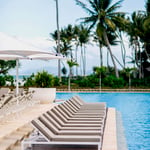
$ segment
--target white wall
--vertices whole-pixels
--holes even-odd
[[[55,101],[56,95],[56,88],[29,88],[29,91],[34,91],[32,100],[37,101],[39,101],[41,104],[44,103],[42,104],[47,103],[53,103],[54,99]]]

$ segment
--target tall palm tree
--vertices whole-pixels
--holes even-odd
[[[57,31],[57,51],[59,55],[60,53],[60,37],[59,24],[59,11],[58,4],[58,0],[54,0],[56,1],[56,17]],[[61,82],[61,69],[60,60],[58,60],[58,76]]]
[[[81,60],[83,67],[83,76],[87,75],[86,74],[86,44],[89,43],[90,39],[89,36],[90,38],[90,30],[89,30],[82,25],[79,26],[77,37],[78,35],[78,41],[81,48]]]
[[[94,36],[93,34],[94,40],[93,41],[98,44],[99,48],[99,61],[100,59],[99,66],[102,67],[103,65],[103,53],[102,48],[104,47],[104,43],[101,38],[102,37],[99,37],[94,31]]]
[[[99,44],[100,52],[100,67],[104,66],[103,65],[103,60],[102,56],[103,58],[102,49],[103,47],[107,47],[107,46],[103,37],[101,37],[97,32],[95,33],[94,34],[94,42],[98,43]],[[112,44],[113,46],[117,45],[118,41],[117,42],[116,36],[111,30],[110,32],[107,28],[107,35],[111,46]]]
[[[78,39],[79,27],[80,26],[76,25],[74,27],[74,35],[75,49],[75,59],[77,63],[78,61],[78,54],[79,40]],[[78,76],[78,66],[76,66],[76,76]]]
[[[125,69],[126,65],[126,51],[124,42],[123,37],[123,33],[126,32],[126,31],[128,27],[129,22],[128,17],[126,20],[125,15],[126,14],[119,14],[117,15],[124,20],[122,22],[124,22],[124,24],[119,23],[121,22],[115,22],[116,23],[118,28],[117,29],[117,33],[119,40],[119,41],[121,45],[121,49],[122,59],[123,65],[123,69]]]
[[[110,28],[114,33],[117,27],[115,23],[116,21],[120,22],[118,21],[122,22],[122,18],[117,14],[123,14],[125,13],[117,12],[117,9],[121,7],[121,2],[124,0],[120,0],[114,4],[111,5],[112,1],[113,0],[87,0],[87,4],[82,2],[79,0],[75,0],[77,4],[78,5],[82,7],[89,15],[88,17],[81,18],[85,24],[86,24],[90,25],[90,29],[94,27],[96,27],[96,32],[104,38],[106,44],[112,60],[115,70],[116,77],[118,78],[119,76],[117,68],[113,55],[112,51],[110,47],[110,43],[107,34],[107,28]]]
[[[73,66],[78,66],[78,63],[76,61],[72,60],[68,60],[67,63],[69,67],[69,72],[68,85],[68,91],[70,91],[71,87],[70,83],[72,82],[70,82],[72,74],[72,70]]]
[[[134,59],[133,59],[135,64],[138,68],[139,72],[139,78],[142,78],[142,61],[141,50],[143,43],[141,41],[143,36],[144,38],[145,36],[143,27],[143,23],[145,18],[145,13],[142,11],[136,11],[138,12],[133,12],[131,16],[130,23],[127,29],[127,32],[130,38],[130,44],[133,48],[134,52]]]

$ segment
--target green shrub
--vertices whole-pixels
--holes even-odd
[[[95,79],[92,75],[90,76],[84,77],[81,79],[75,82],[80,86],[78,87],[89,87],[94,88],[95,86]]]
[[[38,87],[50,87],[54,86],[54,77],[46,71],[42,71],[44,72],[38,72],[35,76],[35,85]]]
[[[0,76],[0,86],[4,86],[6,83],[5,78],[2,76]]]
[[[79,87],[88,87],[89,85],[87,78],[82,78],[84,79],[78,80],[77,84],[78,82]]]
[[[7,75],[4,77],[5,81],[9,82],[9,84],[7,85],[14,86],[14,77],[10,75]]]
[[[54,86],[60,86],[59,78],[58,77],[54,77]]]
[[[104,77],[103,82],[104,86],[106,86],[114,88],[119,88],[124,87],[125,82],[124,82],[123,78],[117,78],[114,76],[109,76],[105,78]]]
[[[30,87],[35,86],[35,77],[33,73],[30,77],[26,78],[24,76],[23,80],[25,81],[24,86],[26,87]]]

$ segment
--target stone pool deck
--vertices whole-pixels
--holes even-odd
[[[51,108],[57,104],[36,104],[33,106],[31,106],[19,111],[12,114],[6,115],[8,116],[1,117],[0,122],[0,150],[21,150],[21,141],[22,141],[24,137],[28,136],[33,130],[32,126],[30,125],[30,121]],[[102,145],[102,150],[117,150],[117,144],[116,125],[116,112],[115,108],[108,108],[107,118],[106,120],[106,124],[104,132],[103,144]],[[89,148],[82,148],[82,150],[89,150]],[[77,149],[75,147],[70,149],[69,150]],[[67,148],[61,148],[61,150],[65,150]],[[94,148],[90,150],[97,150]],[[37,150],[41,150],[43,149],[39,149]],[[43,150],[47,150],[49,149],[45,149]]]

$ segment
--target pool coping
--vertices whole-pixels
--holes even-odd
[[[107,113],[106,121],[105,126],[104,133],[103,137],[102,150],[118,150],[117,141],[117,133],[116,118],[116,109],[114,108],[109,107]]]
[[[150,93],[150,90],[144,90],[146,91],[142,90],[128,90],[130,91],[126,90],[100,90],[102,91],[94,90],[70,90],[72,91],[63,90],[65,91],[57,90],[56,93]]]

